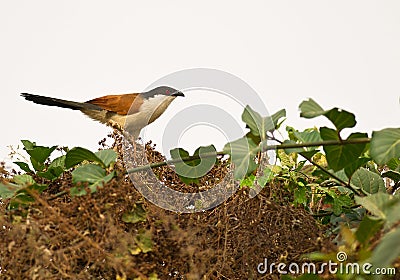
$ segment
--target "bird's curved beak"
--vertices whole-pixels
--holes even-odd
[[[173,93],[172,96],[180,96],[184,97],[185,96],[181,91],[177,91]]]

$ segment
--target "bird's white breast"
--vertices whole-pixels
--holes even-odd
[[[126,130],[133,135],[139,135],[141,129],[151,123],[159,117],[167,108],[170,104],[175,98],[174,96],[157,95],[145,100],[137,113],[125,116],[114,116],[116,117],[115,121],[119,122],[123,121],[125,124],[125,130]]]

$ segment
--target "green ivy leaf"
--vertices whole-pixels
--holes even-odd
[[[344,170],[345,169],[342,169],[336,172],[334,172],[334,175],[338,177],[340,179],[345,182],[349,180],[349,179],[346,174]]]
[[[193,156],[200,158],[188,161],[180,161],[175,163],[175,168],[176,172],[183,182],[187,184],[195,183],[198,184],[200,178],[208,173],[212,168],[216,162],[216,151],[215,146],[212,145],[208,146],[204,146],[200,147],[194,152]],[[189,157],[189,153],[185,150],[181,148],[177,148],[170,151],[171,158],[175,160]],[[202,156],[206,154],[208,156]]]
[[[8,206],[8,209],[16,209],[20,207],[27,207],[27,206],[35,201],[33,197],[30,194],[30,192],[34,191],[40,194],[41,193],[46,189],[47,189],[48,185],[35,183],[33,184],[26,186],[28,187],[21,188],[16,192],[14,196],[11,200]]]
[[[260,151],[259,146],[254,143],[250,138],[244,137],[239,139],[232,142],[228,143],[224,146],[223,152],[230,155],[231,159],[235,166],[234,175],[235,179],[240,179],[256,170],[257,166],[254,160],[255,155]]]
[[[255,179],[255,175],[251,174],[252,175],[247,176],[240,181],[240,186],[242,187],[246,186],[247,187],[252,188],[254,187]]]
[[[280,126],[282,122],[279,122],[281,118],[285,118],[286,116],[286,110],[284,109],[282,109],[272,115],[271,118],[274,125],[273,129],[268,129],[269,131],[271,130],[278,129]]]
[[[336,108],[333,108],[325,113],[324,115],[333,123],[338,131],[339,131],[345,128],[351,128],[355,126],[356,124],[355,115],[347,111]]]
[[[116,162],[118,156],[116,152],[114,150],[110,149],[105,149],[107,150],[101,150],[96,152],[95,155],[104,163],[105,167],[109,167],[111,164]]]
[[[391,195],[384,193],[379,192],[365,197],[360,197],[356,196],[355,199],[356,203],[360,204],[373,214],[375,216],[385,221],[385,228],[390,228],[396,223],[400,220],[400,197]]]
[[[326,111],[318,104],[312,99],[310,98],[307,100],[302,102],[299,107],[301,112],[300,116],[304,118],[312,118],[323,115]]]
[[[272,130],[274,129],[274,125],[271,118],[269,117],[262,117],[258,112],[254,111],[251,107],[247,105],[244,110],[242,117],[243,122],[245,122],[247,126],[250,130],[252,134],[256,136],[260,136],[261,141],[264,141],[266,138],[266,134],[268,130]]]
[[[355,233],[356,238],[359,242],[365,246],[374,235],[381,229],[383,225],[383,221],[381,219],[366,215],[365,215]]]
[[[313,150],[305,152],[299,153],[306,158],[311,158],[320,151],[318,150]]]
[[[35,146],[36,148],[36,143],[34,142],[32,142],[28,140],[21,140],[22,143],[24,147],[24,149],[28,151],[29,150],[33,150],[34,148]]]
[[[44,163],[55,149],[58,147],[56,146],[51,147],[37,146],[35,142],[31,142],[28,140],[21,140],[24,146],[25,151],[30,155],[30,158],[32,165],[36,171],[42,171],[44,167]]]
[[[242,115],[242,119],[250,130],[252,135],[260,137],[260,141],[259,141],[254,143],[258,143],[266,139],[266,134],[268,131],[272,131],[276,129],[280,125],[279,120],[286,116],[286,110],[282,109],[271,116],[262,117],[259,113],[253,110],[250,106],[246,106]]]
[[[65,169],[65,162],[66,156],[64,155],[61,156],[56,158],[51,162],[49,166],[50,168],[53,167],[62,167],[60,168]]]
[[[353,200],[346,194],[341,194],[337,196],[336,196],[333,201],[333,211],[336,216],[339,216],[343,211],[343,207],[351,207],[353,204]]]
[[[32,185],[28,185],[28,186],[17,191],[18,194],[26,193],[27,195],[29,191],[35,191],[39,193],[39,194],[43,192],[46,188],[47,190],[48,185],[44,184],[40,184],[34,183]]]
[[[270,167],[266,167],[263,172],[263,175],[257,178],[258,183],[263,187],[268,183],[272,181],[274,177],[274,173]]]
[[[103,166],[105,166],[103,162],[97,155],[90,151],[84,148],[78,147],[76,147],[72,149],[66,154],[65,163],[66,168],[68,169],[86,160],[87,161],[96,162],[102,165]]]
[[[278,157],[281,162],[281,165],[284,166],[291,168],[292,168],[295,166],[296,162],[295,158],[291,155],[294,155],[291,153],[287,154],[284,150],[280,149],[277,152]]]
[[[400,128],[388,128],[378,131],[374,131],[372,134],[370,150],[371,155],[375,162],[382,165],[390,161],[391,159],[396,158],[396,159],[400,158]]]
[[[21,185],[31,185],[35,183],[33,177],[27,174],[24,174],[20,175],[15,175],[13,178],[13,180],[16,184]]]
[[[8,208],[10,210],[17,209],[20,207],[26,207],[28,206],[35,201],[33,197],[26,193],[17,193],[10,201]]]
[[[300,132],[292,127],[288,126],[286,128],[290,140],[286,140],[282,143],[285,144],[291,144],[306,143],[322,141],[320,134],[316,128],[307,129],[302,132]],[[310,158],[319,151],[317,147],[304,147],[302,148],[293,148],[285,149],[285,152],[289,154],[292,153],[296,153],[305,154],[303,155]]]
[[[261,140],[260,136],[255,136],[251,131],[247,133],[246,136],[247,138],[251,139],[254,143],[258,144],[262,141]]]
[[[49,180],[54,180],[58,178],[65,170],[65,160],[66,156],[64,155],[53,160],[47,168],[47,170],[38,172],[37,171],[37,175],[43,178],[45,178]]]
[[[134,206],[133,210],[126,212],[122,215],[122,221],[124,221],[126,223],[136,223],[144,221],[146,221],[146,212],[144,208],[142,203],[135,203]]]
[[[371,158],[361,157],[359,158],[353,162],[346,166],[344,170],[347,177],[350,178],[351,178],[355,171],[359,169],[361,167],[366,165],[371,159],[369,159]]]
[[[15,195],[18,190],[22,188],[22,187],[23,186],[10,183],[8,184],[4,184],[0,183],[0,198],[4,199],[11,198]]]
[[[30,168],[28,164],[24,162],[12,162],[17,165],[24,171],[28,173],[34,173]]]
[[[358,144],[341,145],[329,146],[324,146],[324,150],[326,154],[326,158],[330,168],[336,171],[340,170],[350,165],[360,157],[365,148],[366,144],[362,143]],[[321,136],[323,140],[340,140],[338,134],[335,130],[325,127],[321,127],[320,130]],[[348,140],[367,137],[367,133],[353,133],[346,139]]]
[[[307,190],[305,186],[297,186],[294,191],[294,204],[297,205],[301,205],[305,206],[307,202]]]
[[[322,141],[322,139],[319,132],[316,128],[306,129],[304,131],[300,132],[291,127],[287,127],[287,129],[288,133],[292,133],[292,134],[294,138],[293,140],[296,140],[300,142],[300,143],[317,142]],[[316,148],[314,147],[309,147],[314,149]]]
[[[191,169],[189,168],[194,167],[199,163],[199,160],[191,160],[193,161],[189,161],[183,162],[183,161],[175,163],[175,169],[177,174],[183,183],[189,185],[193,183],[198,185],[200,181],[199,178],[193,177],[193,174],[190,174]],[[170,154],[172,159],[177,159],[186,158],[190,157],[190,156],[189,152],[182,148],[176,148],[172,150],[171,149]],[[186,177],[182,175],[186,173],[190,175],[190,177]]]
[[[386,191],[384,182],[380,176],[379,175],[364,168],[359,168],[353,175],[350,181],[351,184],[367,193],[372,194],[379,192],[384,192]]]
[[[252,134],[256,136],[260,136],[263,135],[262,126],[262,117],[259,113],[255,111],[248,105],[247,105],[244,110],[242,114],[242,120],[247,126],[250,130]]]
[[[393,158],[389,160],[386,165],[392,170],[395,171],[400,172],[400,158]]]
[[[147,231],[143,229],[140,229],[135,237],[135,242],[144,254],[145,253],[152,251],[153,245],[153,243],[151,233],[150,231]]]
[[[306,118],[312,118],[317,117],[323,115],[329,119],[335,126],[338,132],[345,128],[350,128],[355,126],[356,122],[354,114],[344,110],[338,108],[334,108],[330,110],[325,110],[318,104],[314,100],[310,98],[310,99],[302,102],[299,107],[301,111],[300,116]]]
[[[88,190],[89,188],[90,193],[92,193],[96,192],[98,188],[102,187],[103,185],[104,184],[108,182],[113,178],[115,177],[115,171],[112,172],[101,179],[99,179],[99,181],[94,183],[90,185],[88,185]],[[71,196],[82,196],[87,194],[85,186],[78,186],[70,188],[70,192]]]
[[[45,178],[49,180],[54,180],[58,178],[64,171],[64,168],[63,168],[59,166],[55,167],[50,167],[44,172],[37,172],[37,175],[43,178]]]
[[[370,263],[375,267],[381,268],[390,266],[400,255],[400,248],[399,244],[400,236],[400,229],[398,226],[396,229],[386,234],[382,239],[378,245],[374,250],[371,257],[368,261]]]
[[[85,182],[89,183],[89,188],[92,193],[97,191],[97,187],[101,187],[104,184],[110,181],[115,175],[115,171],[111,172],[110,174],[106,175],[106,171],[98,165],[94,164],[85,164],[77,168],[71,173],[72,177],[72,181],[75,185],[80,182]],[[84,187],[79,186],[77,187],[73,187],[70,192],[72,196],[76,196],[85,195],[86,192]]]
[[[106,175],[106,171],[101,167],[97,165],[93,164],[87,164],[80,166],[73,171],[72,174],[72,180],[74,184],[78,183],[79,182],[88,182],[92,184],[101,182],[101,179],[105,177]]]
[[[27,151],[31,156],[31,157],[39,163],[41,164],[45,162],[53,151],[57,148],[57,146],[49,147],[44,147],[38,146],[33,149],[34,150],[28,151]]]

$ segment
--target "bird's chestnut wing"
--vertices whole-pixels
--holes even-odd
[[[137,93],[132,93],[134,94],[110,95],[109,95],[93,99],[86,102],[87,103],[97,105],[105,110],[110,111],[116,113],[120,115],[124,115],[133,114],[139,112],[139,108],[143,103],[143,97]]]

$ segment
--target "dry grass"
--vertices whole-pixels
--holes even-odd
[[[323,236],[323,230],[311,216],[302,209],[285,204],[286,189],[278,181],[265,188],[257,197],[250,199],[247,188],[242,188],[224,203],[211,210],[192,214],[179,214],[162,209],[145,200],[125,174],[125,166],[120,158],[115,166],[118,176],[95,193],[80,197],[71,198],[67,195],[54,198],[54,194],[69,189],[72,185],[70,172],[66,172],[61,178],[52,183],[48,189],[40,195],[35,195],[36,201],[28,210],[6,211],[6,201],[0,205],[0,279],[114,279],[118,276],[133,280],[136,276],[144,279],[155,274],[161,279],[258,279],[262,277],[257,274],[257,265],[266,258],[271,262],[301,262],[301,256],[305,253],[324,250],[332,245]],[[201,186],[185,186],[169,167],[161,167],[154,171],[163,182],[177,190],[189,192],[201,190],[213,185],[229,172],[229,165],[221,159],[216,167],[201,182]],[[126,223],[122,221],[122,215],[130,211],[140,203],[146,212],[146,220],[138,223]],[[138,246],[137,238],[144,232],[151,235],[153,246],[151,252],[135,254]],[[164,158],[148,144],[146,150],[148,159],[153,162]],[[278,275],[266,275],[264,279],[278,279]],[[1,181],[7,180],[4,172],[0,172]],[[121,148],[117,139],[116,150]]]

